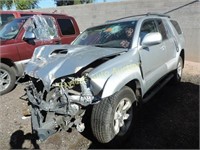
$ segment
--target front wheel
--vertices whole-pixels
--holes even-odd
[[[13,70],[8,65],[1,63],[0,64],[0,95],[1,95],[5,94],[9,92],[13,89],[15,85],[16,77]]]
[[[109,142],[117,144],[117,145],[124,141],[128,136],[131,132],[134,118],[134,106],[136,102],[136,98],[134,93],[131,88],[125,86],[125,87],[115,94],[114,95],[102,100],[101,102],[93,107],[91,118],[91,123],[92,131],[97,140],[101,143],[109,143]]]

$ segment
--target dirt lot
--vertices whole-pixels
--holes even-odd
[[[135,127],[132,134],[127,142],[124,146],[124,148],[140,149],[141,148],[149,149],[156,148],[184,149],[188,148],[192,149],[199,148],[199,97],[200,65],[199,63],[190,62],[186,62],[182,81],[178,86],[166,85],[157,95],[152,98],[152,100],[142,106],[139,112],[138,118],[135,124]],[[8,94],[1,96],[0,99],[0,149],[8,149],[12,148],[19,149],[35,149],[33,148],[41,149],[86,149],[90,148],[94,149],[99,148],[104,148],[103,146],[98,144],[91,139],[90,132],[85,133],[84,136],[75,131],[71,133],[62,132],[54,135],[42,143],[35,140],[31,133],[30,118],[23,118],[23,114],[26,107],[26,101],[20,100],[19,97],[24,94],[24,85],[19,85],[13,91]]]

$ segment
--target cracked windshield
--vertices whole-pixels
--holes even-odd
[[[73,45],[90,45],[98,47],[102,47],[119,48],[130,48],[131,44],[135,29],[136,21],[128,21],[126,22],[125,22],[109,24],[88,29],[84,32],[74,41]]]

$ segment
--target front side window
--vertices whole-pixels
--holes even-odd
[[[30,17],[24,25],[23,28],[24,26],[25,31],[33,32],[35,34],[36,38],[36,39],[43,40],[49,40],[59,37],[58,35],[57,28],[55,24],[57,24],[54,22],[56,22],[54,18],[50,16],[37,15],[33,15],[35,16]]]
[[[156,25],[154,20],[148,20],[144,21],[144,22],[141,27],[140,33],[140,37],[141,41],[143,40],[144,36],[148,34],[149,33],[157,32],[157,30]]]
[[[84,32],[74,41],[73,45],[90,45],[100,47],[120,48],[130,48],[132,41],[135,29],[136,21],[129,21],[125,22],[121,22],[103,25],[101,26],[95,27],[88,29]]]

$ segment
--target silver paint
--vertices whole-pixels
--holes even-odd
[[[32,59],[30,60],[25,69],[25,73],[32,77],[37,78],[42,80],[44,84],[46,89],[49,89],[54,80],[68,75],[72,75],[76,73],[81,69],[91,63],[98,59],[105,57],[116,55],[121,53],[127,51],[126,49],[108,48],[100,48],[92,46],[86,46],[64,45],[55,45],[51,46],[45,45],[47,46],[42,46],[35,49]],[[62,53],[54,53],[58,50],[62,50]]]

